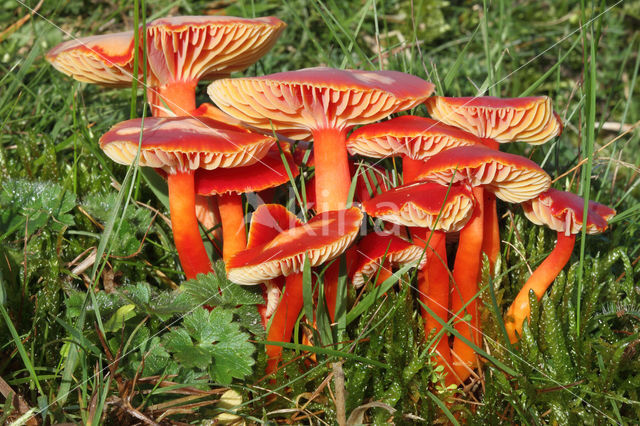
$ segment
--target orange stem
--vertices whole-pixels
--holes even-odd
[[[393,273],[392,272],[391,265],[387,262],[385,261],[381,266],[379,272],[375,273],[377,274],[377,278],[375,284],[377,287],[381,284],[386,280],[391,277]]]
[[[211,264],[202,241],[195,212],[194,174],[191,170],[168,175],[169,200],[172,226],[176,248],[187,279],[195,278],[198,273],[208,273],[212,271]]]
[[[282,298],[272,318],[270,327],[267,333],[267,340],[278,342],[289,342],[291,338],[294,326],[303,304],[303,296],[302,273],[287,276]],[[267,359],[267,374],[275,373],[282,354],[282,347],[270,345],[266,345]]]
[[[525,319],[530,318],[529,290],[533,291],[539,301],[545,292],[569,260],[571,256],[575,243],[575,234],[566,235],[563,233],[558,232],[557,244],[553,250],[549,255],[538,267],[533,273],[522,288],[509,308],[505,316],[505,324],[511,343],[515,342],[522,333],[522,325]]]
[[[195,97],[195,93],[197,82],[186,82],[178,81],[165,84],[157,87],[151,86],[147,89],[148,101],[151,107],[152,115],[156,117],[161,117],[172,116],[171,111],[176,116],[190,116],[196,108]]]
[[[237,193],[221,194],[218,199],[218,207],[222,222],[223,244],[223,258],[226,263],[238,251],[245,249],[247,244],[244,217],[244,213],[241,196]]]
[[[455,329],[463,336],[477,346],[480,346],[480,334],[478,316],[478,303],[477,298],[473,299],[478,292],[478,285],[481,263],[481,252],[483,237],[483,222],[484,203],[483,188],[475,187],[473,191],[477,203],[471,219],[460,233],[460,238],[453,271],[454,287],[452,297],[452,315],[457,315],[455,319]],[[476,366],[474,350],[459,338],[454,338],[452,358],[455,372],[462,383],[466,380]],[[462,317],[466,314],[471,314],[471,322],[462,321]],[[466,303],[469,302],[464,311],[460,312]]]
[[[327,211],[344,209],[347,202],[351,180],[346,147],[346,129],[338,129],[326,128],[313,130],[313,144],[315,167],[316,211],[320,213]]]
[[[500,253],[500,236],[495,194],[490,191],[484,190],[484,233],[482,246],[482,250],[487,256],[489,260],[491,273],[493,273],[495,263]]]

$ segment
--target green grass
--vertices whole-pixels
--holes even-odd
[[[135,423],[143,418],[190,422],[214,418],[225,410],[217,401],[228,386],[243,395],[239,414],[248,421],[336,422],[335,381],[327,380],[340,360],[344,378],[346,417],[364,412],[363,421],[492,423],[634,424],[640,416],[640,244],[640,129],[633,129],[603,149],[599,149],[640,120],[638,73],[640,68],[639,1],[521,1],[445,2],[441,0],[352,1],[284,0],[221,2],[116,2],[46,1],[31,19],[20,21],[37,2],[8,1],[0,5],[1,32],[0,55],[0,378],[47,422]],[[197,14],[217,12],[248,17],[274,14],[289,25],[272,51],[244,74],[255,75],[320,65],[406,71],[435,82],[439,94],[454,96],[490,94],[499,96],[550,95],[566,126],[561,137],[537,148],[514,143],[505,150],[532,158],[554,177],[570,172],[553,185],[615,207],[619,215],[603,235],[578,235],[579,249],[543,300],[532,302],[532,319],[520,344],[507,343],[501,317],[530,272],[553,249],[554,233],[529,224],[518,207],[499,203],[504,244],[498,277],[491,280],[485,270],[481,293],[485,362],[480,377],[463,390],[446,389],[428,349],[413,288],[407,285],[411,271],[400,271],[380,287],[360,296],[350,287],[335,328],[330,326],[322,303],[316,312],[315,346],[284,344],[285,367],[277,373],[277,385],[264,378],[264,334],[255,309],[255,294],[239,292],[227,280],[184,283],[169,227],[162,217],[168,214],[166,190],[149,172],[115,165],[98,149],[97,139],[115,123],[146,112],[140,84],[130,89],[107,89],[78,83],[55,71],[44,59],[45,52],[71,35],[81,36],[121,30],[167,14]],[[235,338],[230,341],[249,354],[248,364],[225,368],[238,374],[231,378],[221,374],[226,362],[205,337],[225,326]],[[296,178],[295,201],[283,191],[278,197],[298,211],[306,199],[303,182]],[[305,312],[313,310],[308,295],[323,271],[308,270],[305,279]],[[0,406],[0,419],[18,419],[25,411],[6,403]],[[199,305],[206,302],[225,314],[207,318]],[[82,271],[76,268],[94,252],[97,260]],[[394,180],[395,163],[382,162]],[[201,85],[197,102],[209,101]],[[301,317],[299,332],[308,325]],[[414,113],[427,115],[422,106]]]

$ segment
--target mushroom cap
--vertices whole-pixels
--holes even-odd
[[[423,102],[433,91],[433,84],[415,76],[395,71],[377,71],[343,70],[321,67],[317,67],[256,77],[217,80],[208,86],[208,94],[223,111],[236,118],[259,128],[275,130],[291,137],[307,138],[312,130],[331,128],[347,129],[355,125],[377,121],[393,113],[412,108]]]
[[[363,238],[358,244],[357,249],[358,258],[354,265],[352,282],[357,289],[366,283],[366,277],[373,277],[381,267],[401,266],[412,263],[420,263],[417,267],[422,268],[426,262],[427,258],[422,247],[410,243],[390,233],[370,233]]]
[[[458,146],[482,145],[481,139],[469,133],[452,126],[428,118],[406,115],[381,122],[363,126],[351,133],[347,141],[347,147],[349,154],[354,155],[358,154],[369,157],[380,158],[398,156],[407,156],[412,159],[425,161],[439,152]]]
[[[134,32],[132,31],[92,36],[80,38],[61,43],[49,51],[46,56],[46,60],[52,64],[57,70],[79,81],[108,86],[129,86],[138,73],[133,70],[134,54]]]
[[[421,170],[416,179],[421,180],[432,180],[444,185],[465,180],[472,186],[483,186],[505,202],[520,203],[537,196],[549,188],[551,183],[550,176],[534,162],[524,157],[478,146],[466,147],[453,148],[432,157]]]
[[[274,17],[264,17],[251,19],[225,16],[179,16],[154,20],[147,27],[148,60],[151,72],[161,85],[174,81],[197,81],[201,79],[213,79],[228,75],[235,71],[242,71],[254,63],[270,50],[286,26],[284,22]]]
[[[281,185],[289,181],[289,177],[278,147],[274,145],[259,161],[251,165],[231,168],[218,168],[211,170],[198,169],[195,174],[195,190],[198,195],[216,195],[228,193],[239,193],[256,192]],[[287,144],[283,143],[282,148],[285,159],[293,177],[299,176],[299,169],[295,164]]]
[[[253,164],[265,155],[275,142],[275,138],[255,133],[237,131],[235,127],[204,117],[195,118],[179,117],[150,117],[143,120],[139,118],[124,121],[115,125],[100,138],[100,146],[111,159],[118,163],[128,165],[133,162],[138,151],[138,144],[141,139],[139,165],[158,168],[170,173],[201,168],[208,169],[236,167]]]
[[[481,138],[491,138],[502,143],[516,141],[521,141],[533,144],[541,144],[560,134],[562,130],[562,123],[558,116],[553,110],[550,98],[546,96],[537,97],[506,98],[488,97],[433,97],[425,102],[430,115],[435,118],[448,124],[459,127]]]
[[[584,199],[576,194],[551,188],[537,197],[522,204],[525,215],[529,220],[538,225],[545,225],[559,233],[574,234],[581,232],[583,225]],[[586,232],[590,234],[596,234],[606,231],[607,223],[616,213],[614,209],[593,201],[588,202]]]
[[[284,222],[293,225],[274,236],[274,232],[267,229],[267,237],[254,235],[259,231],[254,231],[253,241],[260,240],[263,244],[258,244],[237,253],[226,263],[228,279],[240,285],[253,285],[282,275],[286,276],[302,271],[306,252],[312,268],[338,256],[347,249],[356,237],[363,218],[362,212],[356,208],[324,212],[312,218],[305,224],[295,224],[283,213],[281,206],[263,205],[257,208],[252,219],[251,229],[255,220],[264,223],[263,215],[271,214],[271,209],[276,209],[276,218],[269,223],[280,225]]]
[[[412,227],[420,227],[448,232],[458,231],[469,221],[476,203],[469,187],[463,184],[454,184],[449,187],[433,182],[417,182],[394,188],[362,203],[363,210],[369,215],[394,224]]]

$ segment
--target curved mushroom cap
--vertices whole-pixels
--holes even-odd
[[[137,154],[139,141],[141,141],[139,165],[162,169],[168,173],[174,173],[181,170],[210,169],[221,167],[236,167],[253,164],[265,155],[276,141],[271,137],[259,134],[237,131],[235,127],[204,117],[196,118],[177,117],[167,118],[150,117],[143,119],[132,119],[117,124],[101,137],[100,146],[111,159],[118,163],[128,165],[133,162]]]
[[[267,238],[263,238],[264,244],[251,247],[239,252],[228,261],[226,266],[228,278],[237,284],[246,285],[256,284],[282,275],[286,276],[302,271],[306,252],[311,266],[317,266],[340,255],[354,240],[358,232],[363,216],[361,211],[357,207],[344,210],[328,211],[314,217],[305,224],[300,224],[284,230],[274,237],[271,233]],[[256,214],[261,208],[270,209],[266,204],[258,208],[252,219],[252,228]]]
[[[209,86],[208,93],[217,106],[230,115],[259,128],[275,130],[293,137],[303,138],[309,136],[310,130],[328,128],[347,129],[354,125],[374,122],[396,112],[412,108],[423,102],[433,91],[433,84],[414,76],[396,71],[377,71],[343,70],[321,67],[317,67],[256,77],[217,80]]]
[[[389,120],[364,126],[354,131],[347,140],[347,149],[352,156],[357,154],[369,157],[378,158],[397,156],[407,156],[412,159],[425,161],[439,152],[458,146],[482,145],[481,139],[465,131],[428,118],[406,115]]]
[[[486,97],[433,97],[425,102],[430,115],[435,118],[448,124],[459,127],[482,138],[491,138],[499,142],[523,141],[532,144],[541,144],[560,134],[562,130],[562,123],[558,116],[553,111],[550,98],[546,96],[537,97],[508,98]]]
[[[217,195],[227,193],[239,193],[256,192],[281,185],[289,181],[289,177],[278,147],[274,146],[257,163],[247,166],[228,168],[218,168],[211,170],[198,169],[195,174],[195,190],[198,195]],[[282,147],[285,159],[293,177],[298,176],[299,170],[295,164],[289,151],[288,144],[283,144]]]
[[[433,157],[427,162],[418,175],[417,180],[432,180],[446,186],[451,182],[459,182],[465,180],[472,186],[483,186],[494,193],[499,198],[507,202],[520,203],[533,198],[550,187],[551,179],[535,162],[523,157],[494,150],[479,146],[454,148]]]
[[[553,230],[567,235],[581,233],[583,222],[584,199],[576,194],[551,188],[537,197],[522,204],[526,216],[529,220],[538,225],[546,225]],[[616,214],[615,210],[597,202],[590,201],[588,205],[586,230],[587,234],[597,234],[606,230],[608,221]]]
[[[363,210],[369,215],[394,224],[453,232],[460,230],[468,221],[472,215],[475,204],[475,200],[468,186],[459,184],[448,186],[444,186],[434,182],[417,182],[395,188],[362,203]]]
[[[61,43],[47,53],[46,58],[57,70],[79,81],[108,86],[126,86],[131,84],[132,80],[138,74],[133,70],[134,54],[134,35],[133,31],[108,34],[80,38]]]
[[[287,24],[274,17],[264,17],[251,19],[225,16],[180,16],[154,20],[147,27],[148,59],[151,71],[161,85],[171,81],[197,81],[201,79],[212,79],[227,75],[235,71],[242,71],[254,63],[273,46]]]
[[[366,281],[367,277],[373,277],[381,267],[401,266],[412,263],[419,264],[418,267],[422,268],[426,262],[426,256],[422,247],[410,243],[392,234],[386,233],[372,233],[365,236],[358,244],[357,250],[358,258],[354,266],[352,282],[356,288],[361,287]]]

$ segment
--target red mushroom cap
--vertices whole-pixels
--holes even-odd
[[[239,252],[228,261],[226,266],[228,278],[237,284],[246,285],[256,284],[282,275],[286,276],[302,271],[306,253],[312,267],[323,263],[340,255],[353,241],[357,235],[363,216],[360,210],[356,208],[351,208],[346,210],[330,211],[319,214],[304,224],[300,224],[284,230],[274,237],[272,231],[268,231],[268,237],[254,236],[254,240],[268,241],[262,245],[256,245]],[[280,212],[277,212],[278,217],[270,223],[281,225],[279,218],[286,222],[292,221]],[[267,205],[262,205],[256,211],[263,209],[272,209]],[[258,219],[252,218],[252,228],[253,221]]]
[[[396,156],[407,156],[414,160],[427,160],[434,155],[442,151],[459,146],[483,145],[481,139],[460,129],[428,118],[407,115],[364,126],[354,131],[347,140],[347,149],[352,156],[357,154],[369,157],[380,158]]]
[[[538,97],[507,98],[485,97],[433,97],[425,102],[430,115],[435,118],[446,123],[461,128],[482,138],[491,138],[499,142],[523,141],[532,144],[541,144],[560,134],[562,130],[562,124],[558,116],[553,111],[550,98],[543,96]]]
[[[252,19],[223,16],[180,16],[154,20],[147,26],[148,52],[148,59],[151,71],[160,84],[176,81],[194,81],[217,78],[228,75],[235,71],[242,71],[254,63],[273,46],[286,24],[275,17],[265,17]]]
[[[413,227],[420,227],[451,232],[460,230],[468,221],[472,214],[475,203],[473,196],[469,188],[465,185],[454,184],[449,187],[433,182],[417,182],[395,188],[362,203],[363,210],[369,215],[395,224]]]
[[[356,289],[360,287],[366,282],[366,277],[373,277],[381,266],[381,262],[385,261],[385,265],[394,266],[421,262],[417,267],[422,268],[426,262],[426,256],[422,247],[410,243],[392,234],[386,233],[372,233],[365,236],[358,244],[357,250],[358,258],[353,269],[353,277],[352,281]]]
[[[417,179],[422,180],[432,180],[446,186],[451,182],[467,181],[471,186],[483,186],[494,193],[499,198],[508,202],[519,203],[535,197],[549,188],[551,181],[550,177],[535,162],[523,157],[494,150],[484,147],[473,146],[454,148],[436,155],[431,158],[420,172]]]
[[[526,217],[537,225],[546,225],[553,230],[566,235],[576,234],[581,231],[583,224],[584,198],[572,193],[551,188],[537,197],[522,204]],[[591,200],[588,204],[586,230],[587,234],[596,234],[606,231],[607,223],[616,213],[614,209]]]
[[[127,165],[133,162],[137,154],[139,141],[141,141],[139,162],[141,166],[160,168],[169,173],[179,170],[212,169],[220,167],[236,167],[253,164],[265,155],[276,141],[271,137],[255,133],[240,132],[228,129],[235,128],[205,117],[195,118],[178,117],[174,118],[151,118],[128,120],[117,124],[100,138],[100,146],[108,156],[118,163]]]
[[[374,122],[395,112],[412,108],[423,102],[433,91],[433,84],[411,75],[394,71],[375,71],[345,70],[317,67],[256,77],[218,80],[209,85],[208,94],[219,107],[232,116],[259,128],[271,129],[298,138],[308,137],[311,130],[329,128],[346,129],[358,124]]]
[[[61,43],[47,53],[46,58],[56,69],[80,81],[108,86],[129,86],[138,73],[133,69],[134,55],[134,42],[133,31],[117,33],[107,34],[80,38]]]
[[[217,195],[227,193],[239,193],[256,192],[281,185],[289,181],[289,177],[278,147],[274,146],[258,162],[251,165],[231,168],[218,168],[211,170],[198,169],[195,174],[195,190],[198,195]],[[299,172],[288,149],[288,144],[282,144],[283,153],[293,177],[298,176]]]

